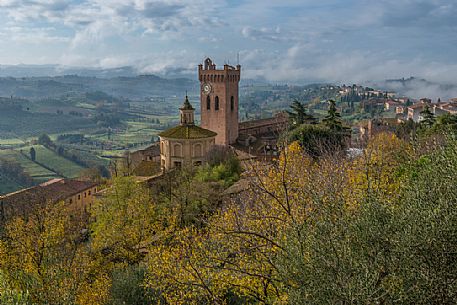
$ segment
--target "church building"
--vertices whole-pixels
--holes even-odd
[[[201,127],[194,125],[194,110],[187,97],[183,105],[180,109],[180,125],[160,133],[160,149],[161,167],[165,170],[185,166],[198,166],[205,162],[207,154],[213,145],[230,145],[236,143],[238,136],[238,86],[240,79],[240,64],[236,68],[225,64],[223,69],[218,69],[208,57],[203,64],[199,65],[199,77],[201,88],[200,98],[201,102]]]
[[[185,102],[180,109],[180,125],[167,130],[159,134],[160,140],[160,151],[161,165],[162,169],[167,170],[174,168],[198,166],[204,163],[208,152],[215,143],[216,133],[212,131],[195,125],[194,120],[194,109],[186,96]]]

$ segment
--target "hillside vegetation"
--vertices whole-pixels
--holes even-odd
[[[457,222],[455,176],[457,169],[457,143],[448,131],[440,131],[430,127],[421,127],[421,132],[411,142],[387,133],[379,134],[368,142],[362,154],[349,158],[337,150],[310,157],[298,142],[291,143],[273,164],[252,162],[242,175],[244,190],[224,197],[222,191],[239,179],[240,163],[228,153],[194,172],[184,171],[171,173],[150,190],[128,177],[116,178],[109,182],[105,196],[90,209],[90,217],[77,223],[68,216],[65,205],[49,206],[36,211],[36,216],[15,219],[5,225],[0,248],[0,274],[3,280],[2,288],[8,296],[24,296],[24,304],[330,304],[452,304],[457,302],[456,269]],[[89,228],[88,233],[80,237],[81,228]],[[34,247],[40,240],[42,247]]]

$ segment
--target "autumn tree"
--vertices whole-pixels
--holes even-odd
[[[156,206],[152,203],[150,194],[146,187],[136,182],[134,178],[126,177],[121,177],[112,179],[112,184],[106,190],[106,192],[102,198],[94,203],[91,209],[91,215],[95,220],[91,225],[92,232],[91,241],[93,250],[104,255],[106,260],[122,263],[131,264],[137,264],[142,260],[143,254],[143,250],[152,240],[157,232],[160,232],[160,217],[161,213]]]
[[[107,278],[103,271],[97,268],[97,261],[92,259],[90,253],[87,248],[82,242],[80,234],[80,228],[70,217],[69,211],[63,203],[44,205],[26,217],[17,217],[6,224],[5,232],[0,243],[0,268],[7,283],[21,292],[28,292],[31,303],[36,304],[89,304],[103,304],[107,294]]]
[[[388,261],[372,261],[368,258],[346,255],[347,251],[365,251],[368,241],[381,231],[386,237],[392,231],[383,224],[382,212],[387,213],[398,197],[389,193],[398,192],[399,180],[396,170],[405,162],[394,155],[408,148],[394,137],[382,136],[372,144],[371,154],[353,159],[346,159],[336,155],[331,155],[315,160],[309,158],[297,143],[293,143],[283,152],[276,165],[253,164],[252,168],[245,174],[249,180],[249,189],[239,199],[229,203],[208,220],[208,225],[202,230],[195,229],[176,232],[172,243],[152,249],[148,260],[151,274],[147,281],[149,287],[160,287],[169,302],[191,303],[201,299],[209,303],[223,304],[234,297],[248,303],[277,304],[294,304],[332,302],[358,300],[350,294],[355,291],[370,293],[378,290],[380,284],[370,286],[372,280],[381,275]],[[359,217],[365,209],[364,202],[374,203],[366,211],[367,215],[379,215],[378,226],[363,231],[367,244],[358,246],[357,240],[362,237],[349,234],[348,227],[353,226],[355,232],[363,224],[367,227],[374,219]],[[360,271],[360,276],[349,280],[350,269]],[[372,249],[382,252],[384,245],[381,239]],[[375,206],[376,200],[386,196],[386,204]],[[359,300],[377,300],[368,297]],[[364,265],[349,265],[359,262]],[[397,150],[389,154],[393,147]],[[405,159],[409,155],[402,153]]]

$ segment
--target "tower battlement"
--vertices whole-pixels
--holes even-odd
[[[240,78],[241,66],[237,65],[236,67],[226,64],[223,67],[223,69],[217,69],[216,65],[209,58],[205,60],[205,65],[201,64],[199,66],[199,78],[200,82],[222,82],[226,81],[233,82],[239,82]]]

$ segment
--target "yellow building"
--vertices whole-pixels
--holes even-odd
[[[195,125],[194,120],[194,109],[186,96],[185,102],[180,109],[180,125],[165,131],[159,134],[160,142],[161,168],[165,170],[169,170],[173,168],[198,166],[205,163],[207,154],[215,143],[216,133],[212,131]]]

